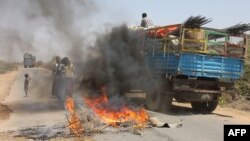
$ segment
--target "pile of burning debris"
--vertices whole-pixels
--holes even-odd
[[[115,128],[120,130],[129,131],[139,134],[142,130],[148,127],[149,117],[145,109],[141,107],[137,108],[132,108],[125,104],[120,104],[120,106],[113,106],[112,102],[110,102],[107,96],[105,88],[102,88],[101,94],[97,97],[93,96],[85,98],[84,99],[86,106],[80,106],[79,110],[75,111],[73,98],[69,97],[66,99],[65,106],[69,114],[67,119],[69,124],[70,132],[75,135],[79,136],[84,133],[98,133],[102,132],[109,127]]]
[[[74,101],[72,97],[67,97],[65,101],[66,117],[67,121],[49,127],[47,126],[37,126],[35,127],[22,129],[15,133],[15,136],[20,137],[43,140],[54,138],[62,137],[89,136],[96,134],[103,133],[110,133],[129,132],[138,135],[143,135],[143,131],[150,128],[155,127],[177,128],[182,126],[182,123],[175,124],[171,124],[163,123],[159,122],[157,118],[150,118],[147,112],[143,107],[133,108],[125,103],[121,104],[121,106],[113,106],[107,96],[105,88],[102,88],[99,96],[91,96],[83,98],[85,105],[79,105],[76,107]]]

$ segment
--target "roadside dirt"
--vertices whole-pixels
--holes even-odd
[[[0,74],[0,120],[4,120],[9,118],[11,112],[12,113],[13,111],[6,106],[2,104],[1,103],[2,99],[3,101],[4,99],[9,93],[11,85],[14,81],[17,73],[17,71],[11,71],[13,72],[9,72],[4,74]]]
[[[218,106],[215,111],[212,112],[212,114],[219,115],[223,117],[232,117],[236,119],[241,121],[250,123],[250,112],[245,111],[231,108],[227,107],[224,107]],[[185,110],[189,110],[192,111],[191,106],[189,103],[178,103],[174,102],[173,104],[177,106],[186,107],[188,108]]]
[[[224,105],[221,107],[225,107],[233,109],[237,109],[243,111],[250,112],[250,97],[248,97],[237,95],[233,100],[232,98],[227,101],[229,102]]]
[[[250,112],[245,111],[241,110],[235,109],[225,107],[221,107],[219,105],[213,113],[216,114],[230,116],[235,118],[241,121],[244,121],[250,123]]]
[[[0,104],[0,120],[4,120],[9,118],[10,114],[10,113],[14,112],[5,105]]]

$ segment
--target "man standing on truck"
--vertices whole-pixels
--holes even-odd
[[[151,26],[153,26],[153,25],[152,21],[148,18],[147,19],[147,14],[145,13],[142,14],[141,26],[145,28],[147,28]]]

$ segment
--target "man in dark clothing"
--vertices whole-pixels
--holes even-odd
[[[147,28],[151,26],[153,26],[153,24],[151,20],[147,18],[147,14],[145,13],[142,14],[141,26],[145,28]]]
[[[28,88],[29,82],[31,79],[31,77],[30,79],[28,74],[23,75],[25,76],[24,87],[25,95],[27,98],[28,94]]]
[[[63,75],[65,90],[65,95],[68,96],[72,97],[73,93],[73,83],[74,69],[74,65],[73,65],[68,57],[64,57],[62,61],[62,62],[64,65],[64,67],[62,71],[64,75]]]
[[[51,92],[52,96],[56,96],[58,93],[58,86],[59,82],[57,81],[60,81],[59,76],[59,66],[60,60],[61,60],[59,56],[56,56],[56,63],[54,64],[53,73],[53,77],[52,90],[52,94]]]

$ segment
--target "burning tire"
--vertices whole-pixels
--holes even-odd
[[[210,113],[215,110],[218,104],[218,101],[216,100],[212,100],[214,101],[204,102],[191,102],[192,108],[194,111],[199,112],[205,112]]]

